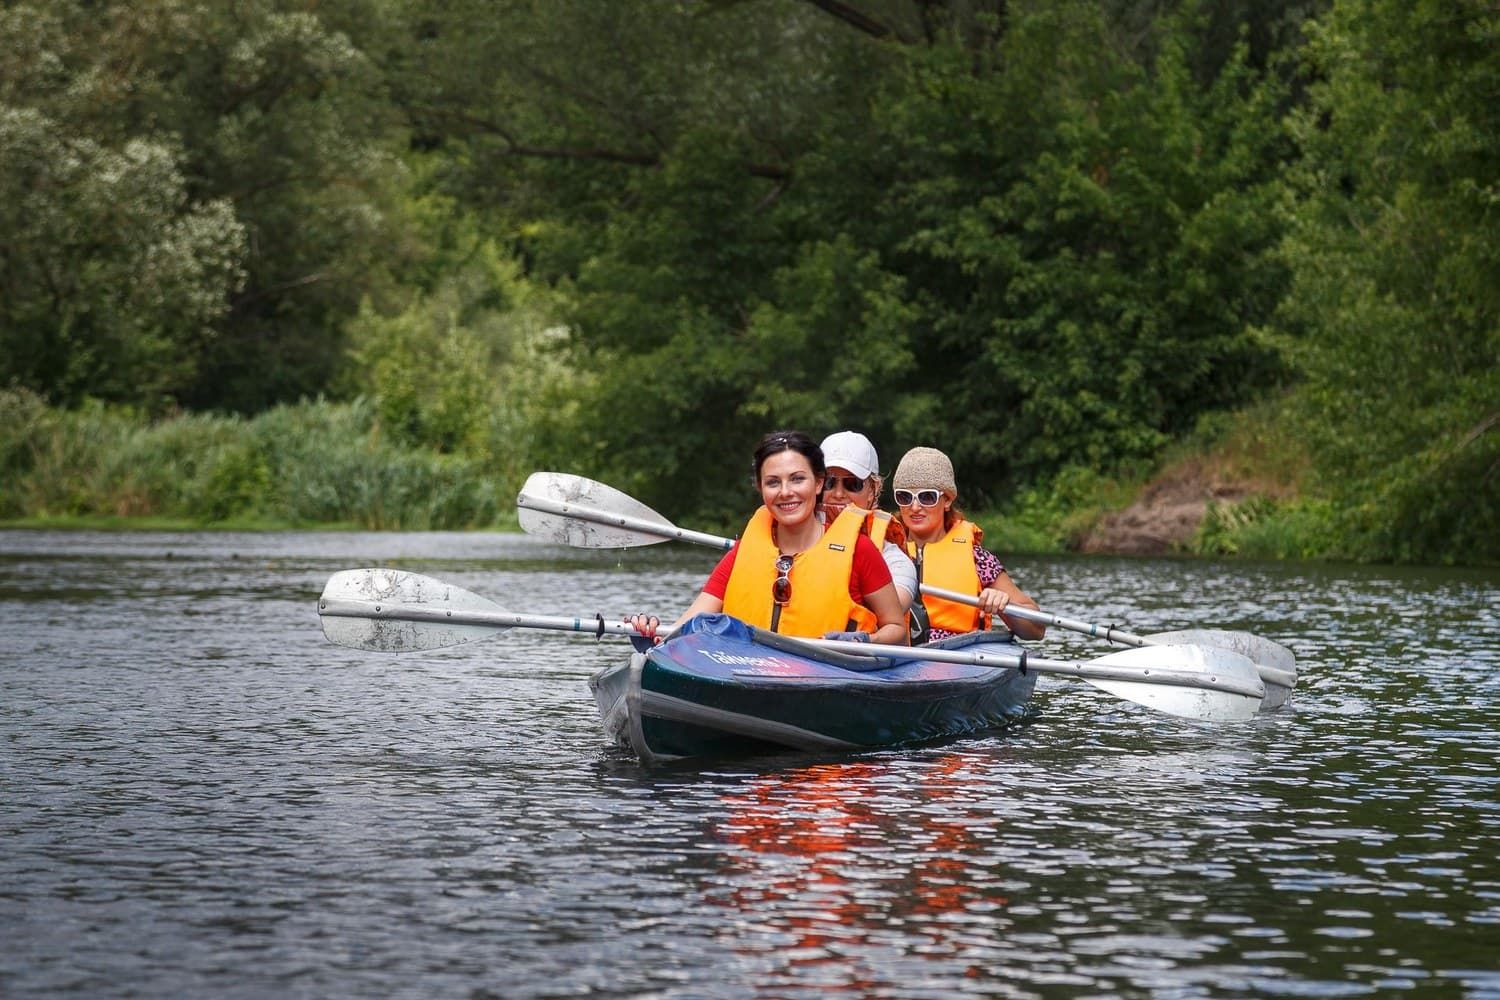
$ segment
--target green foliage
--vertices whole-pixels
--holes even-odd
[[[1277,501],[1263,496],[1252,496],[1237,504],[1211,503],[1188,550],[1196,554],[1215,557],[1236,556],[1246,558],[1308,560],[1344,560],[1354,558],[1354,554],[1341,545],[1340,512],[1328,501],[1312,499]]]
[[[249,444],[241,442],[225,446],[214,453],[211,462],[199,482],[199,488],[189,500],[188,508],[197,519],[207,522],[218,522],[258,514],[258,507],[272,496],[272,471],[265,455]]]
[[[362,0],[322,5],[317,16],[293,0],[201,5],[187,0],[96,3],[63,0],[47,4],[10,4],[0,13],[0,199],[0,226],[9,248],[0,261],[0,377],[13,378],[59,401],[74,402],[86,395],[158,406],[163,395],[189,406],[248,410],[324,389],[341,361],[340,321],[355,311],[361,298],[382,292],[389,263],[400,259],[400,242],[385,215],[389,189],[402,175],[389,151],[400,134],[380,98],[380,75],[348,35],[329,26],[342,19],[378,39],[385,5]]]
[[[675,514],[743,508],[741,465],[756,439],[770,427],[863,428],[893,457],[914,443],[940,444],[955,457],[981,504],[1075,463],[1120,470],[1150,456],[1206,409],[1245,400],[1279,374],[1272,353],[1249,333],[1274,305],[1284,275],[1268,251],[1280,235],[1273,201],[1279,91],[1235,56],[1203,94],[1187,69],[1195,38],[1187,21],[1157,25],[1158,58],[1144,69],[1089,3],[1013,5],[1004,23],[950,9],[925,22],[903,3],[866,11],[890,28],[882,44],[831,17],[789,4],[720,4],[692,18],[678,4],[643,2],[608,9],[568,4],[569,16],[537,18],[530,5],[514,11],[527,31],[481,29],[477,47],[504,68],[489,90],[437,67],[441,95],[407,77],[413,99],[438,111],[470,101],[466,190],[504,191],[507,209],[545,220],[527,228],[526,250],[545,272],[571,279],[570,347],[594,386],[552,436],[573,439],[572,466],[606,479]],[[622,43],[625,63],[647,67],[627,80],[586,58],[599,31]],[[442,28],[436,53],[469,49]],[[653,57],[641,42],[645,24],[661,49]]]
[[[66,134],[57,122],[38,111],[0,104],[0,228],[9,246],[0,255],[0,382],[25,385],[65,403],[91,396],[150,403],[187,390],[198,375],[199,360],[229,308],[231,294],[241,285],[245,235],[226,200],[190,203],[179,151],[164,143],[133,139],[113,148],[83,136]]]
[[[304,4],[275,0],[202,9],[194,29],[215,43],[169,79],[183,113],[167,125],[187,137],[190,157],[201,172],[205,193],[231,199],[256,251],[246,259],[247,284],[223,333],[205,360],[204,377],[184,402],[247,411],[324,390],[343,362],[342,321],[356,312],[362,299],[387,293],[390,269],[401,264],[404,244],[392,211],[395,187],[404,177],[395,154],[398,124],[381,98],[381,75],[350,35],[331,26],[339,7],[312,13]],[[350,21],[380,24],[380,4],[349,3]]]
[[[1245,0],[800,3],[793,0],[255,0],[37,1],[0,4],[0,260],[0,513],[176,514],[206,520],[281,518],[411,525],[483,523],[529,471],[544,466],[595,475],[674,515],[732,530],[753,501],[744,472],[753,443],[771,427],[866,431],[892,466],[909,445],[940,445],[956,460],[968,505],[992,511],[1009,550],[1065,547],[1180,450],[1202,450],[1262,499],[1212,510],[1195,544],[1202,552],[1497,562],[1500,497],[1500,226],[1500,14],[1482,0]],[[325,392],[353,403],[280,406]]]
[[[275,408],[253,419],[186,414],[153,422],[128,409],[92,403],[71,411],[50,408],[26,390],[0,391],[0,451],[6,474],[0,492],[0,518],[151,516],[176,518],[206,524],[226,522],[295,525],[342,523],[373,529],[423,529],[483,527],[499,520],[514,490],[502,491],[478,461],[397,446],[380,435],[374,409],[361,401],[351,404],[310,403]]]
[[[1274,502],[1262,496],[1251,496],[1237,502],[1226,503],[1210,499],[1191,546],[1192,551],[1206,555],[1235,555],[1239,553],[1240,536],[1250,526],[1268,517],[1275,509]]]
[[[1282,346],[1305,374],[1298,420],[1319,461],[1315,487],[1349,514],[1339,521],[1341,544],[1356,557],[1427,561],[1500,561],[1500,301],[1500,243],[1493,238],[1500,217],[1500,66],[1500,16],[1489,3],[1361,0],[1338,5],[1311,30],[1310,60],[1322,76],[1307,107],[1291,119],[1303,154],[1291,176],[1297,195],[1284,254],[1296,277],[1279,323]]]
[[[12,482],[32,466],[33,456],[49,432],[51,411],[43,398],[34,392],[17,386],[7,391],[0,391],[0,427],[5,431],[0,437],[0,482]],[[0,514],[11,513],[0,509]],[[10,498],[8,491],[4,496]]]
[[[430,266],[399,307],[382,310],[368,300],[347,327],[349,354],[338,386],[343,395],[367,397],[374,407],[380,433],[397,446],[455,455],[480,463],[505,491],[513,492],[549,454],[547,428],[572,416],[582,379],[556,348],[563,334],[556,319],[565,309],[566,295],[525,281],[518,262],[473,218],[459,214],[446,196],[429,191],[403,204],[409,230],[422,240],[421,256]],[[413,171],[422,176],[433,164],[417,160]]]
[[[897,189],[915,213],[901,266],[926,293],[924,322],[943,352],[964,360],[962,380],[935,364],[916,378],[944,406],[972,417],[952,432],[955,459],[999,482],[1035,480],[1073,463],[1116,471],[1153,455],[1208,407],[1247,399],[1275,373],[1268,353],[1251,340],[1246,327],[1274,306],[1280,275],[1267,258],[1278,232],[1269,212],[1279,135],[1274,116],[1276,92],[1236,60],[1200,95],[1184,66],[1191,36],[1167,23],[1156,63],[1144,69],[1097,40],[1109,27],[1076,4],[1015,15],[1003,51],[1005,72],[981,77],[940,49],[923,54],[894,114],[909,179]],[[930,421],[937,404],[918,409],[916,420]]]
[[[416,309],[391,318],[378,317],[367,306],[352,324],[357,342],[353,352],[354,372],[374,393],[382,426],[393,440],[405,445],[452,453],[475,445],[483,433],[485,418],[498,393],[486,375],[492,366],[487,344],[469,328],[457,325],[455,317],[438,306],[423,302]]]
[[[993,518],[978,521],[987,528],[987,542],[998,526],[1005,541],[1002,547],[1007,551],[1050,552],[1076,548],[1104,512],[1126,506],[1135,498],[1139,485],[1134,479],[1110,477],[1084,465],[1069,465],[1045,481],[1020,489],[1001,510],[998,521]]]

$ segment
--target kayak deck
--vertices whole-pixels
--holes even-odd
[[[723,757],[788,751],[845,751],[950,738],[1000,728],[1023,714],[1035,686],[1035,675],[1010,667],[844,656],[752,627],[725,615],[701,615],[684,624],[677,635],[648,652],[598,672],[589,679],[607,737],[649,763],[693,757]],[[1002,632],[970,634],[936,643],[934,647],[1017,656],[1023,648]]]

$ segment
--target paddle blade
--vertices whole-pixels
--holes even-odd
[[[526,499],[533,498],[573,506],[587,512],[605,515],[619,515],[628,520],[647,522],[668,531],[675,530],[675,526],[663,516],[631,497],[605,484],[572,474],[552,472],[535,472],[527,479],[518,497],[518,519],[523,530],[572,547],[599,548],[617,548],[650,545],[669,540],[669,536],[554,512],[532,509],[526,505]]]
[[[1252,718],[1259,709],[1263,697],[1183,684],[1163,684],[1116,679],[1105,679],[1084,675],[1085,680],[1104,691],[1175,716],[1212,721],[1237,721]],[[1255,665],[1246,657],[1230,650],[1206,646],[1172,645],[1164,647],[1140,647],[1121,650],[1090,661],[1092,665],[1130,667],[1148,674],[1153,670],[1202,676],[1209,684],[1220,677],[1242,682],[1257,690],[1263,690]]]
[[[1280,707],[1289,697],[1297,677],[1296,658],[1287,647],[1248,632],[1222,629],[1188,629],[1154,634],[1145,637],[1155,643],[1174,646],[1181,645],[1209,646],[1233,651],[1246,657],[1254,663],[1267,690],[1260,711],[1267,711]]]
[[[364,568],[337,572],[329,579],[318,604],[324,635],[336,644],[369,650],[401,652],[442,648],[492,636],[505,628],[499,626],[462,624],[446,620],[451,615],[472,612],[498,612],[502,610],[491,601],[463,589],[419,574],[384,568]],[[383,616],[410,613],[435,620],[410,620]]]

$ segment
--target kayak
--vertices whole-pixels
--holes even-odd
[[[724,614],[705,614],[686,621],[676,634],[648,652],[598,671],[589,680],[607,737],[648,764],[697,757],[725,757],[801,751],[845,751],[928,742],[996,730],[1024,715],[1037,675],[1014,667],[849,655],[754,627]],[[932,648],[1018,657],[1025,649],[1003,632],[979,632],[932,643]]]
[[[1240,652],[1193,643],[1133,647],[1080,663],[1039,658],[1002,632],[977,633],[918,647],[793,638],[756,629],[725,615],[703,615],[689,621],[665,642],[589,678],[607,735],[646,762],[716,755],[843,751],[933,741],[997,729],[1025,713],[1039,672],[1082,680],[1115,696],[1182,718],[1229,722],[1253,719],[1267,695],[1262,668],[1295,678],[1290,669],[1262,667]],[[331,576],[317,604],[325,636],[345,646],[393,652],[444,648],[518,627],[639,638],[629,624],[604,619],[512,613],[476,594],[432,578],[393,569],[344,570]]]

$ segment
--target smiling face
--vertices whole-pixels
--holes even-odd
[[[908,536],[923,544],[939,541],[944,534],[945,512],[952,507],[955,497],[945,491],[939,491],[938,503],[931,506],[924,506],[916,501],[919,497],[913,497],[913,503],[900,505],[901,520],[907,530]],[[914,493],[921,494],[922,490],[915,490]]]
[[[759,486],[763,502],[778,523],[791,527],[799,526],[814,515],[820,483],[808,459],[798,451],[789,450],[779,452],[765,459],[760,468]]]
[[[871,476],[864,479],[862,488],[855,492],[848,491],[843,479],[858,479],[851,471],[843,467],[831,466],[827,469],[827,478],[835,483],[833,487],[824,489],[823,501],[827,523],[831,523],[850,504],[866,510],[874,509],[876,502],[875,476]]]

